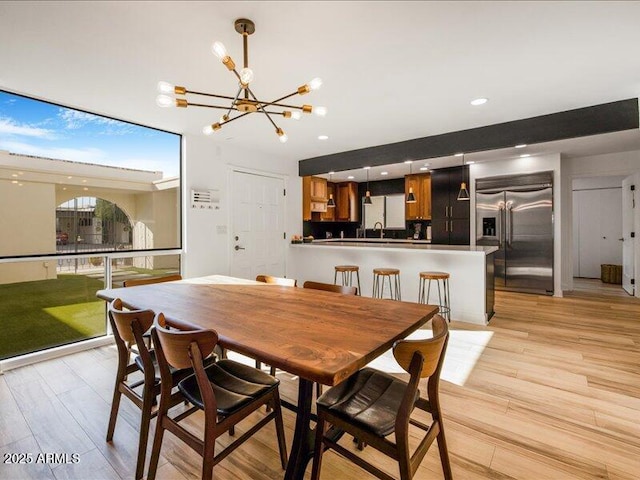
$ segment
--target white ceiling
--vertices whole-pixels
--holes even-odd
[[[160,109],[155,103],[157,81],[163,80],[195,90],[234,95],[237,81],[211,53],[212,41],[221,40],[239,65],[242,60],[241,37],[234,31],[233,20],[244,16],[256,22],[256,33],[249,38],[249,62],[256,75],[252,87],[259,97],[274,98],[287,94],[317,75],[325,81],[322,89],[295,102],[327,106],[327,117],[304,116],[301,121],[279,119],[290,140],[282,145],[265,118],[254,114],[227,125],[209,139],[213,144],[229,144],[278,155],[292,161],[354,149],[493,124],[640,96],[640,63],[638,59],[640,2],[111,2],[0,2],[0,88],[175,132],[201,135],[202,127],[220,117],[218,111],[206,109]],[[569,155],[640,149],[640,136],[637,131],[554,143],[539,148],[566,148]],[[516,154],[508,150],[474,154],[479,161]],[[476,97],[489,97],[489,103],[475,108],[468,103]],[[316,140],[319,134],[329,135],[329,141]],[[437,161],[456,163],[453,157]]]

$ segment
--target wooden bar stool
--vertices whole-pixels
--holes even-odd
[[[359,275],[359,267],[354,265],[339,265],[334,267],[335,271],[334,276],[334,285],[337,285],[337,280],[339,271],[341,274],[341,285],[346,286],[353,286],[352,282],[352,278],[354,271],[357,279],[357,295],[361,295],[361,291]]]
[[[388,281],[390,298],[394,300],[401,300],[400,271],[399,269],[387,268],[375,268],[373,271],[374,276],[373,287],[373,298],[384,298],[384,291],[385,279]],[[394,281],[392,285],[391,279],[392,275],[394,277]]]
[[[429,303],[429,298],[431,285],[431,281],[435,279],[438,289],[438,295],[440,312],[438,312],[450,322],[450,305],[449,282],[450,274],[446,272],[428,271],[419,273],[420,279],[418,301],[423,304]],[[426,299],[425,298],[425,286],[427,279],[428,281]],[[442,282],[442,292],[441,287],[440,282]]]

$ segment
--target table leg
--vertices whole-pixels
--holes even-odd
[[[315,431],[311,427],[310,422],[312,417],[311,410],[314,382],[299,377],[298,407],[293,441],[285,475],[285,480],[303,480],[307,465],[313,456],[315,435]]]

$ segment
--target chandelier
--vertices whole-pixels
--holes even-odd
[[[218,57],[228,70],[234,74],[238,80],[238,90],[234,97],[230,96],[193,91],[181,86],[175,86],[167,82],[158,82],[159,93],[156,102],[160,107],[174,107],[185,108],[189,106],[218,109],[226,111],[217,122],[207,125],[203,129],[203,133],[210,135],[219,130],[226,124],[248,115],[256,113],[264,115],[272,125],[281,142],[286,142],[288,138],[284,131],[275,123],[274,118],[278,116],[288,119],[300,119],[303,113],[325,116],[327,111],[325,107],[313,106],[306,104],[299,106],[282,102],[296,95],[304,95],[313,90],[319,89],[322,84],[321,78],[315,78],[308,83],[299,87],[294,92],[271,101],[264,101],[257,98],[252,89],[251,84],[255,75],[248,65],[248,36],[255,32],[255,25],[253,21],[246,19],[237,19],[235,23],[235,30],[243,36],[243,68],[238,72],[236,65],[221,42],[216,41],[212,47],[212,52]],[[231,101],[226,106],[198,103],[188,100],[186,96],[193,96],[206,97]],[[178,98],[169,95],[174,93]]]

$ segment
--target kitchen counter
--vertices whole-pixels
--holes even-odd
[[[418,302],[419,273],[423,271],[441,271],[449,273],[451,320],[486,325],[494,312],[494,253],[498,247],[478,246],[434,245],[427,241],[380,239],[363,239],[345,239],[315,240],[311,243],[291,244],[287,272],[288,276],[297,279],[299,285],[308,280],[334,284],[334,265],[359,265],[362,296],[373,296],[373,268],[400,268],[402,301]],[[432,285],[429,303],[436,304],[438,297],[437,285]]]
[[[380,239],[368,238],[370,239],[343,239],[315,240],[311,243],[295,244],[291,246],[299,246],[346,247],[391,248],[414,249],[418,249],[443,252],[479,252],[485,255],[489,255],[499,249],[493,246],[446,245],[437,245],[433,244],[429,241],[421,240]]]

